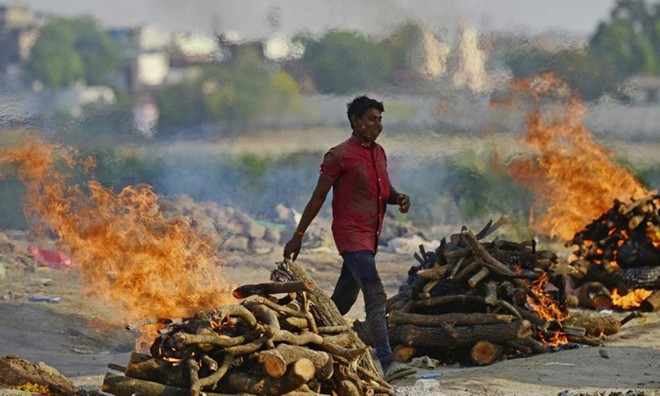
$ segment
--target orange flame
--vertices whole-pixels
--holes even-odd
[[[150,186],[144,184],[127,187],[117,194],[91,179],[81,184],[71,183],[78,170],[84,176],[94,165],[93,157],[80,160],[76,150],[70,147],[57,146],[36,138],[28,138],[20,145],[0,152],[0,178],[5,177],[9,169],[14,170],[26,189],[24,204],[26,217],[32,224],[35,232],[48,231],[57,235],[59,247],[71,255],[86,285],[85,291],[115,310],[111,319],[123,324],[150,317],[190,317],[195,311],[211,309],[232,300],[229,288],[220,275],[223,262],[217,255],[214,246],[204,237],[196,234],[190,224],[183,218],[165,218],[159,206],[160,199]]]
[[[527,296],[527,302],[535,316],[547,321],[554,321],[561,322],[565,320],[568,316],[552,298],[547,292],[545,287],[549,279],[548,273],[544,273],[531,284],[530,288],[536,297]],[[539,337],[548,345],[557,346],[568,342],[566,335],[562,331],[558,330],[553,333],[552,337],[546,339],[542,333]]]
[[[614,288],[611,293],[611,298],[614,305],[623,309],[631,309],[639,307],[643,301],[647,299],[653,292],[652,290],[641,289],[637,289],[633,290],[626,294],[622,296],[618,294],[618,290]]]
[[[577,98],[564,99],[567,95],[566,85],[548,73],[519,83],[514,88],[515,93],[527,91],[535,101],[543,95],[554,94],[554,100],[567,102],[563,109],[558,107],[546,114],[537,109],[529,113],[527,119],[527,133],[521,140],[531,149],[533,157],[516,160],[509,167],[509,173],[514,179],[530,188],[536,195],[534,209],[543,213],[530,225],[535,232],[569,240],[582,228],[607,210],[615,199],[625,200],[641,198],[649,193],[642,184],[626,169],[613,163],[607,150],[594,141],[591,134],[581,123],[586,109]]]

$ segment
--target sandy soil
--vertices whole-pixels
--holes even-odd
[[[654,313],[627,323],[618,334],[609,337],[603,347],[588,347],[504,361],[485,367],[456,367],[442,366],[435,369],[421,369],[416,376],[396,381],[395,386],[399,395],[555,395],[569,389],[575,393],[613,395],[617,391],[637,395],[660,395],[660,313]],[[125,365],[133,348],[137,334],[125,331],[120,325],[108,325],[111,309],[79,297],[80,281],[73,271],[41,270],[30,271],[7,264],[7,276],[0,284],[0,332],[2,336],[0,355],[16,354],[34,363],[41,361],[54,367],[79,385],[99,388],[109,363]],[[270,272],[280,257],[281,248],[276,246],[271,253],[257,256],[235,254],[227,257],[228,264],[223,270],[224,278],[233,285],[268,281]],[[331,291],[341,266],[340,257],[335,254],[315,254],[303,252],[299,258],[310,274],[325,291]],[[407,269],[416,263],[411,256],[380,252],[378,257],[382,276],[389,295],[393,294],[406,277]],[[63,297],[60,303],[30,302],[27,298],[34,295]],[[363,320],[363,306],[359,302],[347,316]],[[421,377],[430,375],[436,378],[420,381]]]

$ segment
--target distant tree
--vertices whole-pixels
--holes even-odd
[[[595,33],[590,40],[590,48],[602,61],[611,65],[624,77],[639,73],[648,74],[655,74],[660,72],[658,61],[660,54],[660,20],[659,7],[649,8],[644,0],[618,0],[610,14],[610,21],[600,23]]]
[[[550,62],[553,55],[540,48],[529,46],[523,47],[513,44],[510,51],[506,56],[508,64],[514,76],[522,78],[547,71],[551,68]]]
[[[508,65],[516,77],[525,77],[540,72],[553,71],[568,82],[587,100],[596,99],[606,93],[616,97],[622,97],[620,89],[622,83],[631,76],[637,74],[660,75],[660,3],[649,8],[644,0],[617,0],[608,20],[601,22],[592,36],[586,49],[568,49],[551,52],[535,47],[528,47],[511,46],[508,55]]]
[[[89,84],[101,84],[105,82],[107,77],[117,71],[121,61],[119,50],[116,45],[93,18],[85,16],[76,18],[61,18],[55,19],[40,29],[40,34],[33,47],[26,65],[27,70],[34,78],[42,81],[46,86],[54,88],[62,88],[79,79],[83,79]]]
[[[41,28],[39,37],[32,48],[31,55],[26,65],[27,70],[35,78],[41,81],[44,85],[54,88],[61,88],[69,85],[84,75],[84,66],[81,56],[75,49],[75,34],[67,23],[63,20],[56,20]]]
[[[318,39],[306,38],[305,43],[306,47],[305,52],[300,62],[304,68],[308,70],[313,79],[318,90],[324,93],[344,93],[360,91],[382,84],[392,77],[392,61],[387,52],[386,47],[379,42],[355,32],[332,30]]]
[[[272,114],[282,114],[299,104],[299,87],[293,78],[285,72],[269,70],[257,56],[247,51],[229,65],[208,65],[193,77],[181,83],[166,88],[156,97],[161,115],[158,124],[162,126],[159,133],[166,135],[188,128],[194,128],[206,123],[227,126],[238,129],[245,128],[262,116]]]
[[[121,56],[120,51],[117,45],[95,19],[88,17],[79,17],[71,20],[70,23],[76,37],[75,48],[82,60],[84,65],[84,79],[90,85],[107,83],[107,77],[116,72],[120,66],[121,62]]]

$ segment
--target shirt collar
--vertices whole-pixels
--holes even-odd
[[[350,140],[351,140],[357,144],[364,148],[371,148],[373,144],[364,143],[355,133],[352,133]]]

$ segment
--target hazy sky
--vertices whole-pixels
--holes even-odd
[[[578,35],[588,35],[593,32],[599,22],[607,19],[615,0],[365,0],[145,0],[0,0],[1,4],[10,4],[17,1],[30,6],[34,9],[55,12],[66,15],[90,13],[109,26],[116,27],[150,22],[172,31],[188,31],[202,33],[211,33],[232,30],[244,37],[264,37],[272,31],[268,23],[268,15],[279,15],[281,33],[289,34],[302,29],[317,33],[332,27],[364,30],[368,33],[382,33],[406,19],[420,20],[433,27],[452,31],[459,22],[467,21],[481,31],[494,30],[520,30],[531,33],[553,30]]]

